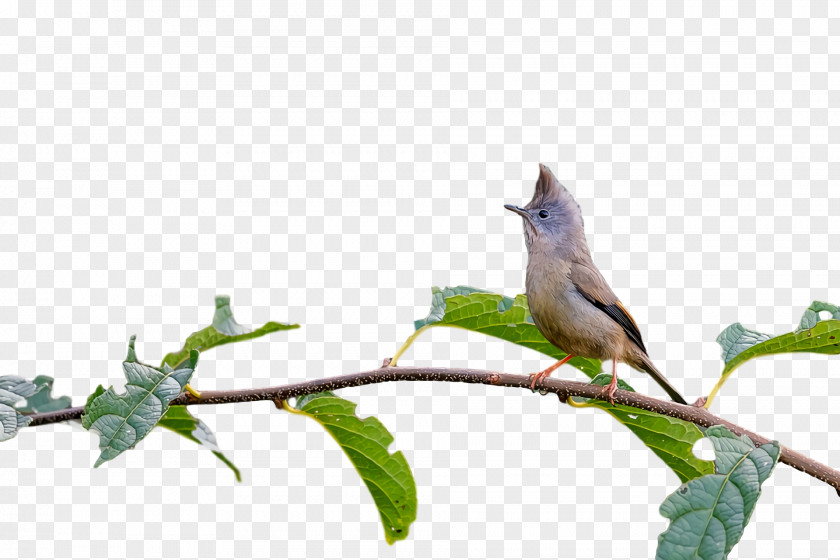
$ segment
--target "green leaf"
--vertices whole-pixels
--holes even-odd
[[[756,448],[751,440],[745,436],[738,437],[723,426],[714,426],[706,429],[706,435],[712,442],[716,456],[715,464],[716,472],[690,481],[666,498],[660,508],[660,513],[671,521],[668,529],[660,535],[656,560],[679,560],[683,559],[724,560],[741,537],[754,509],[761,491],[761,484],[769,477],[779,458],[780,447],[777,441]]]
[[[219,449],[215,436],[208,426],[201,420],[192,415],[185,406],[171,406],[166,412],[158,423],[158,426],[168,429],[182,436],[208,448],[218,458],[233,471],[237,481],[241,483],[241,475],[238,469]]]
[[[724,363],[728,363],[736,356],[753,346],[765,341],[772,337],[766,334],[744,328],[740,323],[735,323],[723,331],[716,339],[722,350],[722,358]]]
[[[840,354],[840,308],[828,303],[815,301],[805,312],[796,331],[778,336],[774,336],[746,329],[739,322],[729,326],[718,336],[717,341],[722,349],[722,358],[725,364],[720,379],[710,393],[705,406],[709,407],[714,397],[734,370],[750,359],[774,354],[806,352],[833,355]],[[832,313],[832,319],[820,320],[819,311],[827,311]]]
[[[48,412],[60,410],[70,407],[72,402],[70,397],[66,396],[55,398],[51,395],[54,378],[42,375],[35,378],[32,383],[36,386],[35,392],[26,399],[26,405],[17,407],[19,411],[27,414]]]
[[[100,387],[89,397],[82,419],[83,426],[100,434],[100,456],[94,466],[98,466],[117,457],[126,450],[134,446],[150,432],[169,408],[169,403],[181,393],[192,376],[198,357],[198,352],[193,350],[187,363],[174,370],[165,363],[163,368],[156,368],[137,361],[134,346],[136,336],[131,336],[128,355],[123,364],[124,372],[127,380],[125,393],[117,394],[112,387],[103,392]]]
[[[823,311],[827,311],[831,313],[834,320],[840,320],[840,307],[824,302],[814,301],[804,313],[799,326],[798,331],[814,328],[817,323],[821,321],[819,313]]]
[[[31,422],[31,418],[20,413],[15,407],[19,402],[33,394],[36,389],[35,385],[21,377],[15,376],[1,376],[0,381],[0,442],[14,438],[17,434],[18,430],[26,426]]]
[[[694,444],[705,435],[695,424],[653,412],[619,404],[615,405],[596,399],[580,399],[589,405],[603,409],[628,428],[670,468],[675,472],[683,483],[714,472],[714,462],[698,459],[692,451]],[[607,385],[611,379],[611,374],[599,374],[590,384]],[[619,379],[618,384],[621,389],[633,391],[631,387]]]
[[[522,294],[512,298],[466,286],[441,288],[432,287],[433,299],[430,313],[426,318],[415,321],[415,328],[419,329],[434,326],[458,327],[496,337],[537,351],[559,360],[567,355],[544,338],[535,325],[528,308],[526,295]],[[574,356],[568,363],[592,378],[601,373],[601,361]]]
[[[273,332],[299,328],[298,324],[270,322],[255,330],[251,329],[236,322],[232,313],[229,296],[217,296],[215,300],[216,308],[211,325],[190,335],[180,351],[167,354],[163,360],[161,366],[166,364],[174,368],[184,362],[189,356],[191,351],[199,349],[204,352],[214,347],[226,344],[257,338]]]
[[[322,425],[341,447],[365,483],[379,511],[388,544],[407,538],[410,524],[416,519],[417,499],[415,482],[409,465],[402,452],[389,453],[388,448],[394,439],[378,419],[371,417],[361,419],[355,415],[356,403],[340,398],[329,392],[304,396],[297,400],[295,411],[308,415]]]

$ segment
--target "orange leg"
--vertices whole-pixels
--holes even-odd
[[[532,374],[528,377],[532,379],[531,389],[534,390],[536,384],[549,376],[555,370],[567,362],[575,356],[568,355],[567,356],[553,365],[542,371],[537,373]]]
[[[613,358],[613,374],[611,382],[599,393],[598,398],[606,392],[607,398],[612,405],[614,405],[614,394],[616,390],[617,386],[617,358]]]

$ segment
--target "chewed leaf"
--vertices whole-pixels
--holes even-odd
[[[36,389],[34,393],[27,397],[25,405],[17,407],[19,411],[27,414],[48,412],[60,410],[67,408],[71,406],[71,398],[67,396],[53,398],[51,394],[54,380],[49,376],[37,376],[32,382]]]
[[[660,513],[671,521],[667,530],[660,535],[656,560],[702,559],[707,560],[725,560],[732,549],[742,537],[760,495],[762,483],[769,477],[779,458],[780,446],[776,441],[757,448],[746,436],[738,437],[723,426],[714,426],[707,429],[706,435],[712,442],[715,452],[715,472],[690,481],[666,498],[660,508]]]
[[[119,394],[111,387],[107,390],[98,389],[88,400],[82,419],[83,426],[100,434],[100,456],[94,466],[98,466],[117,457],[126,450],[134,446],[152,430],[169,408],[169,403],[181,393],[192,376],[198,357],[198,351],[192,351],[189,362],[174,370],[167,365],[160,369],[137,361],[134,347],[135,337],[131,336],[128,355],[123,364],[124,372],[127,380],[125,393]]]
[[[11,439],[17,435],[18,430],[31,422],[30,418],[21,414],[15,407],[25,398],[33,394],[36,390],[35,385],[19,376],[1,376],[0,381],[0,442]]]
[[[587,404],[603,409],[628,428],[684,482],[714,472],[714,465],[711,461],[701,460],[693,454],[693,445],[705,436],[695,424],[653,412],[618,404],[613,406],[604,400],[586,399]],[[590,384],[605,385],[612,379],[610,374],[599,374]],[[619,379],[618,385],[621,389],[633,391],[630,386]]]
[[[828,303],[815,301],[805,312],[796,331],[776,336],[761,333],[744,328],[740,323],[732,324],[720,334],[717,340],[722,348],[722,356],[725,363],[721,377],[707,398],[705,406],[709,408],[714,397],[735,369],[750,359],[774,354],[807,352],[831,355],[840,354],[840,308]],[[828,312],[832,314],[832,319],[820,319],[819,312]]]
[[[161,365],[166,364],[173,368],[184,362],[189,356],[191,351],[197,349],[204,352],[214,347],[235,342],[257,338],[273,332],[299,328],[299,324],[269,322],[254,330],[235,322],[230,305],[230,296],[216,296],[215,302],[216,306],[211,325],[190,335],[180,351],[171,353],[165,356]]]
[[[380,421],[373,417],[361,419],[355,414],[357,404],[338,397],[331,393],[325,392],[299,398],[293,411],[298,411],[313,418],[322,425],[341,447],[365,483],[379,511],[388,544],[407,538],[410,524],[417,518],[417,495],[415,482],[409,465],[402,452],[389,453],[388,448],[394,439]]]
[[[238,469],[219,449],[215,435],[205,423],[191,414],[185,406],[171,406],[159,421],[158,426],[166,428],[209,449],[218,458],[233,471],[237,481],[241,483],[241,475]]]
[[[458,327],[496,337],[537,351],[559,360],[567,355],[544,338],[535,325],[530,313],[525,294],[513,298],[466,286],[432,288],[433,297],[430,312],[426,318],[415,321],[415,328],[419,329],[431,326],[441,326]],[[582,371],[591,378],[601,372],[601,362],[593,359],[574,357],[568,363]]]
[[[722,359],[726,363],[730,361],[736,356],[747,349],[771,338],[771,335],[766,334],[744,328],[740,323],[735,323],[727,328],[717,337],[717,341],[722,349]]]
[[[821,319],[819,314],[823,311],[830,312],[833,320],[840,320],[840,308],[832,304],[818,301],[814,301],[804,313],[799,326],[798,331],[801,331],[814,328]]]

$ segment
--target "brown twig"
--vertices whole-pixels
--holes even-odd
[[[390,367],[387,359],[381,368],[369,371],[275,387],[222,391],[202,391],[199,399],[186,392],[172,401],[172,405],[210,405],[268,400],[277,403],[293,397],[325,391],[332,391],[357,386],[396,381],[432,381],[470,383],[529,389],[531,381],[528,376],[503,373],[485,370],[411,367]],[[701,406],[690,406],[662,400],[634,392],[617,390],[614,396],[615,403],[655,412],[690,422],[703,427],[723,425],[738,435],[746,435],[758,446],[769,443],[769,439],[754,433],[712,414]],[[782,446],[780,461],[831,486],[840,494],[840,472],[799,453]],[[586,383],[555,378],[547,378],[539,385],[544,392],[556,394],[563,403],[569,396],[594,398],[602,394],[603,387]],[[31,426],[38,426],[81,418],[84,407],[75,407],[58,411],[31,415]]]

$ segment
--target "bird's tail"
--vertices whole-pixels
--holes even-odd
[[[640,353],[640,359],[638,363],[639,368],[647,373],[666,391],[673,401],[682,404],[687,404],[687,403],[680,393],[671,385],[665,377],[653,364],[650,359],[646,354]]]

